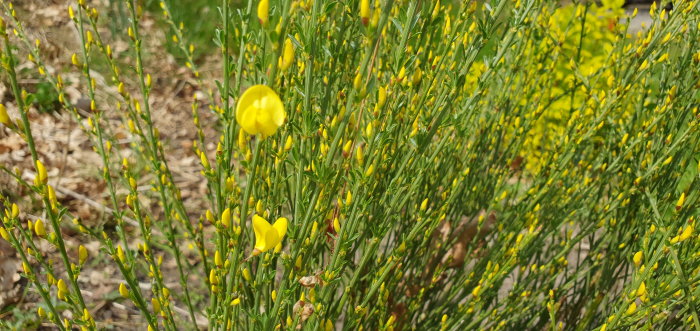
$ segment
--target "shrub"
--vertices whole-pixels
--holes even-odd
[[[169,165],[170,146],[154,123],[150,98],[155,83],[144,62],[143,12],[135,0],[124,1],[131,20],[123,35],[101,34],[98,9],[82,0],[68,8],[83,46],[70,59],[82,76],[90,104],[86,119],[68,97],[60,73],[47,71],[38,42],[31,41],[10,1],[4,1],[2,63],[20,118],[0,113],[4,127],[25,139],[36,173],[34,182],[25,182],[17,171],[2,167],[43,204],[43,220],[30,220],[10,198],[2,198],[5,211],[0,234],[19,252],[25,277],[42,300],[37,315],[62,329],[104,327],[92,314],[95,305],[83,296],[78,278],[89,257],[84,245],[69,251],[64,242],[67,229],[78,229],[84,238],[100,241],[100,255],[118,268],[122,277],[118,300],[138,310],[149,329],[432,329],[661,329],[700,328],[698,316],[698,237],[693,227],[698,216],[700,135],[698,131],[700,13],[696,1],[677,1],[672,11],[651,6],[652,25],[635,36],[627,34],[629,22],[618,0],[561,5],[554,1],[527,0],[457,1],[248,1],[237,11],[225,0],[220,5],[221,22],[213,37],[221,55],[221,72],[210,77],[199,71],[194,50],[183,38],[187,28],[171,20],[171,1],[160,2],[171,40],[200,85],[216,79],[216,90],[192,98],[192,120],[199,131],[192,149],[201,161],[201,179],[207,183],[207,208],[195,211],[186,204]],[[56,91],[59,101],[81,126],[102,161],[101,178],[108,189],[112,226],[88,224],[57,200],[53,182],[35,149],[28,93],[18,84],[17,67],[24,56]],[[129,147],[117,143],[107,116],[119,116],[133,139]],[[201,119],[204,111],[215,115],[217,137],[207,138]],[[163,260],[173,263],[180,281],[176,291],[165,280]],[[114,57],[110,42],[129,40],[129,56]],[[199,255],[195,262],[182,256],[186,245],[193,245]],[[94,82],[95,71],[112,78],[103,84]],[[57,251],[54,258],[44,251],[43,240]],[[159,205],[142,203],[145,198],[156,199]],[[138,238],[138,249],[128,248]]]

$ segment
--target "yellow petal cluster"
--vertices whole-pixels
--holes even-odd
[[[286,116],[283,104],[277,93],[267,86],[263,85],[254,85],[246,90],[240,98],[237,104],[236,111],[236,120],[246,133],[253,135],[260,134],[267,136],[273,135],[280,126],[284,123]]]
[[[257,215],[254,215],[252,221],[256,240],[253,255],[257,255],[273,248],[279,244],[283,239],[287,230],[288,221],[285,217],[278,218],[276,222],[272,225],[263,218]]]

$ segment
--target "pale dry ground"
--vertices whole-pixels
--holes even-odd
[[[146,62],[154,81],[151,103],[154,119],[161,133],[169,157],[168,161],[191,215],[195,219],[201,215],[207,186],[199,174],[201,168],[192,148],[195,131],[191,115],[192,95],[201,93],[212,86],[199,86],[189,71],[160,47],[167,39],[163,32],[155,28],[154,18],[146,14],[142,22],[143,33],[147,38]],[[59,200],[75,215],[89,222],[109,222],[108,195],[104,182],[100,177],[101,159],[92,149],[88,138],[68,112],[63,109],[51,115],[31,109],[30,119],[39,155],[49,171],[50,182],[57,190]],[[14,2],[32,38],[40,38],[45,62],[49,72],[59,72],[68,84],[67,91],[72,102],[85,105],[84,80],[70,65],[70,55],[79,49],[78,35],[66,12],[68,0],[31,0]],[[104,297],[116,293],[120,277],[119,272],[107,261],[94,259],[87,264],[80,281],[84,287],[83,293],[96,319],[119,330],[142,325],[138,312],[129,304]],[[9,318],[12,310],[2,313],[2,307],[15,302],[25,311],[34,311],[38,296],[32,293],[22,292],[27,283],[19,277],[20,265],[13,250],[0,241],[0,318]],[[123,125],[123,115],[113,109],[117,99],[116,89],[108,84],[108,78],[93,71],[99,90],[98,99],[105,109],[105,125],[119,148],[119,157],[130,157],[133,139]],[[33,165],[26,145],[20,137],[3,127],[0,131],[0,165],[18,169],[26,180],[33,178]],[[29,192],[4,173],[0,173],[0,192],[21,203],[23,219],[34,219],[44,216],[36,213],[40,204],[25,197]],[[74,251],[79,244],[86,245],[92,257],[98,256],[98,244],[66,227],[65,238],[69,250]],[[34,65],[21,58],[20,84],[29,91],[35,91],[39,81]],[[202,57],[199,65],[207,84],[212,85],[220,67],[214,58]],[[204,104],[199,113],[209,141],[216,141],[217,130],[214,117]],[[0,101],[8,107],[11,117],[18,118],[14,99],[5,83],[0,80]],[[125,64],[131,63],[127,42],[110,37],[115,54]],[[630,30],[633,34],[650,21],[647,6],[641,8],[637,17],[633,19]],[[166,261],[163,268],[168,277],[168,284],[175,292],[179,287],[173,261]],[[145,177],[139,180],[140,190],[148,191],[151,178]],[[57,253],[43,241],[40,246],[47,256]],[[197,263],[195,255],[188,247],[183,248],[191,263]],[[143,200],[154,209],[158,209],[156,200]],[[508,280],[503,287],[503,294],[513,285]],[[108,0],[98,0],[91,3],[106,6]],[[216,148],[212,143],[206,146],[209,155]],[[579,257],[570,256],[573,267]],[[584,257],[587,251],[585,244],[582,251]],[[122,75],[129,80],[134,75]],[[106,28],[102,33],[110,35]],[[143,288],[150,284],[145,280]]]
[[[195,93],[202,99],[204,87],[200,87],[189,70],[163,50],[162,43],[169,41],[160,28],[155,28],[156,20],[147,13],[140,23],[147,47],[144,56],[147,70],[153,77],[154,87],[150,100],[154,121],[160,132],[168,157],[168,162],[192,218],[197,219],[201,215],[207,184],[201,179],[199,158],[192,152],[192,143],[196,136],[196,130],[192,121],[191,106]],[[74,215],[90,223],[106,222],[108,227],[113,227],[109,206],[109,194],[101,174],[102,160],[93,150],[89,138],[68,111],[61,109],[52,114],[42,113],[32,107],[29,116],[38,154],[48,171],[51,185],[56,188],[59,201]],[[34,0],[30,1],[15,1],[15,7],[31,38],[41,40],[43,60],[49,73],[60,73],[67,85],[66,90],[72,103],[86,108],[85,80],[70,64],[70,55],[79,51],[79,36],[66,11],[69,0]],[[117,269],[102,257],[88,262],[79,280],[84,286],[83,293],[96,319],[120,329],[141,325],[139,315],[132,305],[104,297],[116,293],[121,278]],[[109,84],[109,76],[103,76],[106,70],[91,71],[97,83],[98,107],[104,111],[103,124],[115,143],[112,168],[115,176],[119,175],[119,164],[123,156],[134,160],[131,143],[137,143],[124,126],[123,114],[114,108],[118,98],[117,89]],[[20,264],[13,250],[3,242],[0,246],[0,319],[8,318],[11,311],[3,313],[2,307],[17,302],[27,313],[35,310],[34,303],[40,298],[32,293],[22,293],[22,288],[28,284],[19,277]],[[25,180],[32,180],[34,175],[30,153],[22,138],[4,127],[0,127],[0,165],[19,171]],[[28,197],[30,192],[5,173],[0,173],[0,192],[22,207],[21,219],[45,218],[40,213],[40,202]],[[26,54],[21,50],[17,55],[21,64],[18,69],[21,87],[31,92],[36,91],[39,80],[35,65],[26,60]],[[88,248],[91,257],[99,256],[98,243],[66,227],[63,229],[68,251],[73,253],[81,243]],[[128,69],[133,60],[125,40],[111,37],[107,28],[101,32],[112,45],[115,57]],[[205,102],[200,107],[200,119],[208,141],[216,141],[215,119]],[[0,101],[7,106],[11,118],[19,118],[13,95],[4,81],[0,81]],[[163,268],[167,284],[176,294],[180,287],[174,261],[165,260]],[[219,66],[203,56],[199,65],[205,76],[218,72]],[[141,177],[139,181],[139,190],[148,193],[152,177]],[[42,240],[39,245],[45,255],[50,257],[57,252]],[[196,253],[188,247],[182,247],[190,263],[197,263]],[[141,201],[152,210],[159,210],[157,200],[145,198]],[[135,85],[135,74],[122,74],[128,85]],[[108,0],[93,1],[92,5],[105,7]],[[216,146],[211,144],[205,147],[211,155]],[[145,279],[141,285],[146,288],[151,284]],[[123,189],[117,195],[123,198],[127,190]],[[130,246],[135,249],[138,243],[136,239]],[[79,120],[86,126],[87,122],[84,117]]]

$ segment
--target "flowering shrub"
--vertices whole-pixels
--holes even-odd
[[[213,36],[222,58],[220,72],[210,77],[198,69],[194,51],[183,38],[185,28],[171,19],[171,1],[160,2],[163,14],[187,67],[201,84],[216,80],[216,90],[192,98],[192,119],[199,132],[192,148],[201,163],[201,179],[207,183],[207,209],[193,210],[185,204],[166,156],[172,151],[154,123],[149,99],[155,82],[143,60],[142,11],[135,0],[125,0],[131,21],[123,36],[101,34],[99,9],[81,0],[67,8],[82,45],[70,60],[83,79],[90,112],[85,117],[69,99],[60,73],[47,71],[38,42],[31,41],[10,1],[4,0],[2,65],[20,117],[0,108],[0,120],[7,131],[24,138],[37,174],[33,183],[24,181],[15,170],[1,167],[42,202],[42,219],[31,220],[17,202],[3,196],[2,238],[18,250],[25,277],[43,301],[36,304],[38,317],[63,329],[104,327],[94,316],[95,304],[81,293],[82,268],[92,257],[82,244],[74,251],[67,249],[63,236],[71,228],[100,243],[100,254],[120,271],[119,301],[139,311],[148,329],[350,330],[439,329],[700,329],[697,307],[700,264],[697,233],[700,137],[698,130],[700,12],[696,1],[677,1],[672,12],[651,7],[652,25],[637,36],[629,35],[621,0],[565,4],[542,0],[440,1],[366,0],[354,1],[248,0],[239,11],[227,0],[220,4],[220,27]],[[99,171],[108,190],[114,228],[88,224],[57,200],[53,181],[35,148],[27,94],[18,83],[18,66],[24,57],[57,92],[59,100],[90,139],[104,166]],[[132,139],[131,145],[117,144],[105,115],[120,116]],[[216,116],[217,138],[206,138],[200,118],[203,111]],[[164,279],[163,260],[173,262],[180,281],[176,290]],[[128,58],[114,57],[110,43],[126,39],[130,45]],[[189,243],[199,256],[194,263],[182,255]],[[96,71],[109,78],[103,87],[95,82]],[[58,251],[56,260],[42,250],[48,245]],[[156,198],[158,206],[142,203],[144,198]],[[139,190],[145,177],[151,190]],[[121,159],[126,148],[135,154]]]

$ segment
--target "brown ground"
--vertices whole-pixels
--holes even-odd
[[[193,93],[203,94],[190,71],[175,60],[161,45],[168,41],[161,28],[147,12],[142,21],[142,33],[147,39],[146,62],[154,81],[151,100],[153,116],[167,150],[169,164],[192,218],[196,219],[201,215],[206,187],[199,174],[201,168],[198,158],[192,151],[192,142],[195,138],[195,128],[192,123],[191,106]],[[51,185],[56,188],[59,201],[73,214],[89,223],[110,222],[110,214],[102,206],[109,206],[109,194],[100,175],[101,159],[93,150],[89,139],[69,112],[60,108],[53,114],[43,113],[32,107],[30,121],[40,159],[47,167]],[[70,55],[80,49],[78,35],[67,13],[67,5],[74,1],[58,0],[35,0],[31,1],[14,1],[18,14],[31,38],[41,39],[43,60],[50,72],[59,72],[68,84],[67,91],[74,104],[86,97],[84,78],[70,65]],[[98,243],[66,227],[63,232],[69,252],[75,252],[79,243],[87,246],[91,257],[81,275],[83,294],[95,319],[107,323],[97,327],[131,328],[142,325],[133,306],[115,295],[122,275],[111,262],[98,257]],[[36,303],[41,300],[33,291],[26,291],[26,282],[19,277],[20,264],[13,250],[3,241],[0,245],[0,319],[35,318]],[[119,144],[121,156],[129,156],[132,139],[122,122],[122,116],[109,106],[115,104],[118,96],[114,87],[107,85],[108,76],[105,71],[99,71],[106,76],[95,75],[99,99],[105,108],[104,125]],[[5,127],[0,126],[0,164],[10,169],[18,169],[24,179],[31,180],[34,173],[30,153],[22,138]],[[39,202],[34,198],[9,175],[0,172],[0,192],[22,208],[21,219],[43,218]],[[20,84],[29,91],[36,91],[40,81],[34,64],[26,60],[25,52],[21,50],[17,55],[20,60]],[[18,118],[17,108],[5,76],[0,81],[0,101],[7,106],[11,118]],[[116,57],[120,57],[122,63],[130,63],[128,43],[109,37],[109,28],[101,32],[112,45]],[[205,105],[200,110],[200,120],[208,138],[216,137],[215,118]],[[163,271],[172,290],[176,293],[179,286],[175,264],[166,260]],[[212,83],[211,74],[219,72],[217,64],[202,56],[199,68]],[[57,252],[44,241],[40,240],[43,254],[59,262]],[[142,177],[139,181],[140,189],[147,193],[151,177]],[[196,263],[195,254],[189,247],[182,248],[191,263]],[[106,6],[107,0],[90,2],[96,7]],[[13,306],[30,315],[24,317],[16,315]],[[130,67],[125,65],[123,77],[128,79],[136,76],[125,71]],[[142,201],[156,208],[157,200]],[[210,152],[216,147],[212,144],[206,148]],[[151,286],[145,279],[142,285]],[[184,304],[177,302],[178,307],[184,308]]]

